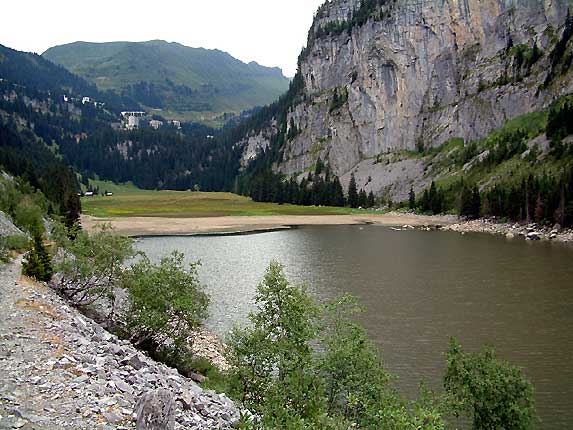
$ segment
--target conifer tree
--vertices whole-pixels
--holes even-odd
[[[375,205],[375,199],[374,195],[372,191],[370,191],[370,193],[368,195],[368,203],[367,207],[370,208],[374,207]]]
[[[368,197],[364,189],[361,189],[359,193],[358,200],[358,206],[362,208],[366,208],[368,205]]]
[[[348,205],[352,208],[357,208],[358,206],[358,194],[356,182],[354,175],[352,173],[351,178],[349,183],[348,194]]]
[[[26,254],[25,259],[22,264],[22,273],[27,276],[34,278],[39,281],[47,282],[51,280],[53,274],[53,270],[50,255],[44,244],[42,235],[39,227],[35,227],[33,233],[33,249]]]
[[[413,211],[414,210],[416,209],[416,196],[414,191],[413,186],[411,186],[409,194],[409,209]]]

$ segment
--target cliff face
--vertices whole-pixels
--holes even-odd
[[[483,137],[516,116],[544,108],[559,95],[573,91],[573,81],[569,72],[544,86],[551,62],[549,54],[561,36],[570,0],[395,0],[376,7],[365,22],[340,31],[340,24],[349,21],[360,7],[360,0],[331,0],[320,9],[314,22],[308,47],[301,58],[300,71],[305,84],[303,101],[292,107],[287,116],[287,124],[293,124],[301,131],[284,145],[282,161],[275,166],[277,170],[289,175],[303,173],[315,164],[318,157],[328,161],[333,171],[347,184],[351,171],[356,174],[358,185],[379,195],[395,187],[397,197],[403,197],[404,189],[420,177],[424,166],[412,159],[382,165],[373,161],[385,154],[438,146],[456,136],[469,140]],[[254,150],[252,143],[248,148],[251,159]],[[259,139],[259,147],[269,144]]]

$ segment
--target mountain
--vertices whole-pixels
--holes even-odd
[[[184,120],[213,119],[226,112],[235,113],[272,102],[288,88],[289,80],[283,76],[280,69],[264,67],[253,62],[246,64],[221,51],[187,47],[180,44],[156,40],[142,43],[123,42],[105,43],[91,43],[79,42],[50,48],[42,56],[62,66],[95,84],[101,90],[113,90],[119,94],[131,97],[147,107],[157,109],[164,117]]]
[[[108,105],[108,107],[117,111],[139,108],[139,104],[134,100],[128,97],[121,97],[111,91],[100,92],[95,85],[72,73],[63,67],[52,62],[34,53],[25,53],[0,45],[0,77],[8,81],[25,87],[29,90],[48,91],[56,91],[63,94],[90,97]]]
[[[31,184],[40,189],[55,203],[71,193],[75,196],[78,183],[75,171],[85,184],[96,177],[121,182],[131,181],[139,187],[152,189],[159,188],[186,190],[198,186],[205,191],[216,191],[230,187],[236,175],[240,154],[229,144],[215,139],[218,131],[200,124],[184,123],[179,126],[163,123],[157,131],[149,125],[149,119],[142,120],[138,130],[120,130],[120,110],[125,109],[139,109],[139,104],[112,92],[101,92],[92,84],[38,55],[21,52],[0,45],[0,166],[15,175],[25,177]]]
[[[319,9],[309,34],[307,47],[301,53],[298,72],[290,90],[281,103],[264,111],[251,122],[257,125],[246,132],[241,144],[244,149],[242,164],[246,171],[263,162],[275,172],[300,178],[312,171],[319,160],[326,163],[346,187],[354,174],[358,187],[388,200],[406,201],[411,187],[420,194],[433,181],[446,180],[462,170],[451,159],[433,160],[437,150],[452,142],[461,142],[461,147],[450,148],[456,152],[472,145],[482,152],[492,150],[482,140],[521,115],[539,112],[538,121],[544,125],[550,105],[561,96],[573,92],[571,18],[567,11],[572,1],[493,0],[467,1],[447,0],[329,0]],[[488,174],[478,178],[480,187],[486,188],[493,176]],[[528,143],[545,129],[541,126],[530,132]],[[548,149],[547,139],[542,138],[541,147]],[[521,124],[532,126],[526,118]]]

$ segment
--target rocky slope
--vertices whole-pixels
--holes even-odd
[[[282,147],[282,160],[274,166],[277,170],[291,176],[309,171],[319,158],[326,161],[346,186],[353,171],[359,186],[378,195],[388,193],[392,198],[403,199],[412,183],[420,190],[428,181],[418,183],[424,172],[424,163],[414,158],[385,163],[376,162],[383,156],[437,146],[457,137],[467,140],[482,138],[516,116],[546,108],[557,96],[573,91],[570,69],[558,75],[553,73],[550,54],[562,36],[570,0],[543,1],[539,0],[398,0],[382,1],[332,0],[321,6],[309,35],[309,45],[301,55],[299,73],[304,82],[304,91],[286,114],[286,124],[295,126],[299,132]],[[246,148],[243,164],[247,164],[257,149],[267,147],[273,130],[269,128],[248,136],[243,143]]]
[[[47,287],[19,277],[19,265],[17,261],[0,271],[0,295],[2,302],[0,317],[0,429],[31,429],[60,430],[65,428],[93,430],[98,429],[110,430],[135,428],[150,429],[139,422],[142,414],[149,410],[149,404],[144,403],[162,395],[173,410],[172,419],[173,426],[155,427],[169,429],[228,429],[239,419],[239,411],[226,396],[204,390],[193,382],[179,375],[177,371],[157,363],[136,350],[128,343],[118,339],[90,320],[69,307]]]

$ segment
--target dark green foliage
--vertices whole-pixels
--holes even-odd
[[[551,223],[557,222],[563,226],[573,226],[573,166],[570,166],[557,177],[545,175],[538,177],[530,176],[517,185],[511,186],[496,185],[485,193],[483,198],[484,215],[490,216],[505,217],[515,221],[530,222],[535,218],[539,221]]]
[[[458,402],[459,412],[463,412],[472,418],[474,430],[492,430],[496,429],[515,430],[527,430],[533,428],[534,421],[533,388],[520,369],[498,359],[493,349],[487,348],[481,353],[464,353],[457,340],[451,339],[448,355],[448,367],[444,382],[446,391]]]
[[[80,221],[81,207],[81,203],[76,194],[77,193],[70,193],[66,196],[62,205],[61,212],[63,215],[63,220],[64,224],[68,229],[70,231],[81,228]]]
[[[438,188],[434,182],[432,181],[430,188],[425,190],[420,200],[419,205],[420,209],[425,213],[436,214],[442,213],[444,209],[444,204],[445,198],[444,191]]]
[[[241,178],[239,192],[250,196],[254,201],[262,202],[286,203],[299,205],[332,206],[342,207],[345,203],[343,192],[339,179],[335,176],[332,176],[327,166],[324,175],[314,174],[310,174],[299,183],[293,178],[286,180],[282,175],[267,171],[259,174],[252,178],[246,177]],[[323,170],[318,163],[316,170]]]
[[[51,261],[51,257],[44,243],[44,242],[39,226],[33,230],[33,249],[26,254],[22,263],[22,273],[39,281],[45,282],[49,282],[53,275],[53,270]]]
[[[375,198],[375,197],[372,191],[370,191],[368,195],[367,204],[365,207],[370,208],[374,207],[376,203]]]
[[[359,199],[356,181],[353,173],[351,176],[348,189],[348,198],[347,196],[348,205],[352,208],[357,208],[359,205]]]
[[[411,187],[409,193],[409,209],[413,211],[414,210],[416,209],[416,195],[414,190],[413,187]]]
[[[26,130],[20,131],[13,121],[3,125],[0,120],[0,166],[9,173],[22,178],[33,187],[40,190],[48,199],[58,207],[63,203],[63,196],[69,194],[76,194],[77,182],[75,175],[63,162],[58,159],[50,149],[37,141],[36,136]]]
[[[552,140],[552,142],[558,142],[568,135],[573,134],[573,97],[568,97],[554,104],[549,110],[549,114],[546,133],[548,138]]]
[[[464,184],[461,192],[460,203],[460,215],[469,219],[475,219],[479,218],[480,214],[481,206],[481,198],[480,194],[479,189],[477,185],[469,186]]]
[[[358,195],[358,207],[365,208],[369,207],[368,206],[368,197],[364,189],[361,189]]]

